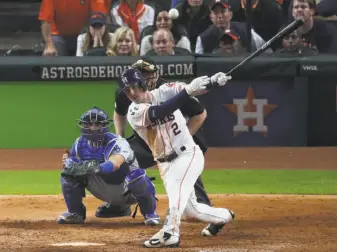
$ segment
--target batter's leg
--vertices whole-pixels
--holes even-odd
[[[217,208],[206,205],[207,204],[198,203],[194,192],[192,192],[188,201],[185,211],[185,215],[191,218],[195,218],[200,220],[204,222],[208,222],[210,223],[207,227],[202,230],[201,234],[204,236],[209,236],[216,235],[226,224],[231,222],[235,217],[234,212],[225,208]]]
[[[180,229],[181,217],[186,207],[191,194],[194,189],[193,187],[197,179],[203,170],[204,162],[204,157],[199,147],[195,145],[192,149],[186,150],[179,156],[170,163],[163,163],[158,165],[162,177],[169,201],[169,209],[163,228],[149,240],[144,242],[144,246],[152,248],[155,247],[178,247],[180,242]]]

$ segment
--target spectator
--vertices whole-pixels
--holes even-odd
[[[252,9],[252,26],[255,32],[258,34],[266,41],[273,37],[278,31],[284,21],[282,6],[278,1],[274,0],[257,0],[251,2],[255,3]],[[246,13],[246,0],[242,0],[242,10]],[[245,19],[241,21],[246,21]]]
[[[48,56],[72,56],[76,55],[77,38],[81,31],[88,23],[88,18],[92,12],[101,12],[105,14],[107,13],[105,2],[101,0],[71,1],[65,0],[42,0],[39,17],[39,20],[42,21],[42,25],[41,29],[45,45],[43,55]]]
[[[137,42],[136,41],[134,31],[129,28],[125,26],[117,29],[111,41],[111,43],[108,47],[107,54],[109,56],[138,56]]]
[[[233,14],[230,7],[225,0],[217,2],[210,6],[211,12],[210,16],[213,23],[210,27],[198,36],[197,41],[196,48],[195,52],[199,54],[210,53],[219,46],[220,39],[222,35],[230,30],[237,32],[242,40],[248,41],[246,31],[246,27],[245,23],[241,23],[233,21],[231,21]],[[251,33],[252,40],[251,43],[252,51],[254,51],[261,47],[265,42],[252,28]],[[272,52],[269,49],[268,52]]]
[[[310,55],[318,53],[317,49],[313,47],[312,48],[308,48],[302,47],[302,38],[298,31],[295,31],[290,34],[284,37],[282,41],[282,43],[283,47],[279,50],[275,51],[278,53],[284,53],[300,55]],[[285,28],[285,26],[284,25],[281,29]]]
[[[321,16],[326,17],[336,16],[337,14],[337,1],[335,0],[321,0],[317,5],[316,10],[316,14]]]
[[[140,35],[142,31],[145,27],[153,24],[154,16],[154,9],[150,6],[143,3],[143,0],[120,0],[120,4],[112,8],[111,12],[111,16],[112,22],[120,26],[127,26],[133,30],[136,38],[137,43],[139,43]]]
[[[175,47],[173,35],[172,34],[169,30],[165,29],[157,29],[153,34],[153,49],[149,51],[146,55],[147,56],[163,56],[184,55],[190,55],[190,53],[187,49]]]
[[[144,3],[150,6],[156,11],[158,9],[170,9],[171,4],[170,1],[156,0],[144,0]]]
[[[140,55],[142,56],[152,49],[152,35],[155,30],[160,29],[166,29],[172,32],[174,40],[176,47],[178,47],[186,49],[191,52],[191,47],[189,39],[185,36],[186,32],[184,32],[183,28],[179,27],[179,25],[173,25],[171,19],[168,14],[168,10],[162,10],[164,11],[156,12],[156,14],[154,20],[154,24],[151,26],[149,26],[143,30],[143,34],[144,33],[150,34],[145,36],[141,39],[140,51]]]
[[[219,48],[213,51],[215,52],[212,53],[221,54],[225,54],[242,53],[246,51],[245,49],[246,49],[241,39],[240,38],[239,34],[238,34],[234,31],[230,31],[226,33],[220,38],[220,41]]]
[[[88,50],[94,48],[98,48],[103,47],[106,49],[112,39],[113,33],[109,33],[109,32],[106,26],[106,18],[104,14],[99,12],[92,14],[89,20],[89,28],[87,32],[78,36],[77,43],[77,51],[76,56],[82,56],[87,53]]]
[[[252,27],[256,33],[258,33],[264,40],[268,40],[276,34],[282,24],[287,21],[286,16],[288,14],[286,9],[283,9],[286,1],[291,1],[289,0],[252,0],[252,10],[251,21]],[[232,21],[243,22],[247,22],[247,0],[228,0],[230,6],[233,13]]]
[[[210,14],[209,7],[206,5],[205,0],[183,0],[175,7],[179,13],[179,17],[175,20],[173,22],[174,25],[182,25],[185,29],[187,31],[187,35],[190,41],[191,45],[191,51],[195,51],[197,37],[209,27],[213,24],[210,18]]]
[[[292,19],[291,10],[291,4],[292,0],[284,0],[282,3],[283,20],[283,23],[287,23],[288,22]]]
[[[323,20],[314,19],[315,9],[316,5],[314,0],[294,0],[292,3],[292,15],[295,19],[299,18],[303,18],[305,20],[305,24],[298,28],[298,32],[302,37],[302,46],[312,48],[310,47],[315,47],[321,53],[337,53],[337,33],[335,27]]]

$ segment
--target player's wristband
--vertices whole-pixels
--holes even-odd
[[[99,172],[104,173],[110,173],[114,171],[114,164],[110,161],[109,160],[105,162],[100,164],[99,171]]]

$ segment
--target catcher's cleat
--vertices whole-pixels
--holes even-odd
[[[104,205],[99,206],[95,214],[96,217],[101,218],[113,218],[127,216],[131,216],[131,209],[130,205],[121,206],[117,206],[111,205],[107,203],[102,204]]]
[[[83,204],[82,213],[80,214],[76,213],[72,213],[66,212],[60,215],[57,219],[57,224],[83,224],[86,218],[86,209],[84,205]]]
[[[227,223],[221,224],[211,224],[213,223],[209,224],[201,231],[201,235],[204,236],[216,236],[222,229],[226,224]],[[230,212],[232,219],[230,222],[235,219],[235,215],[233,211],[227,210]]]
[[[144,224],[148,226],[155,226],[159,224],[160,220],[160,217],[156,212],[152,214],[146,214],[144,217]]]
[[[148,248],[159,248],[164,247],[175,248],[179,247],[180,243],[180,237],[164,232],[162,230],[157,233],[149,240],[148,240],[143,243],[143,247]]]

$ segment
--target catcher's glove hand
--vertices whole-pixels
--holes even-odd
[[[65,164],[61,173],[61,177],[73,179],[80,183],[86,184],[89,175],[92,174],[96,174],[99,170],[99,161],[95,160],[86,160],[88,161],[72,162],[65,162]]]

